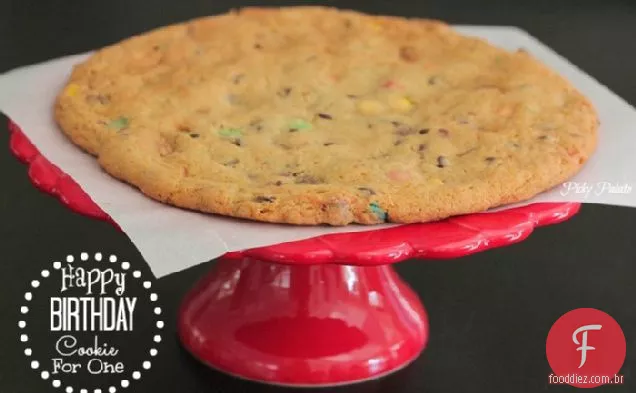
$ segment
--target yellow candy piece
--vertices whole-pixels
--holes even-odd
[[[381,102],[373,100],[363,100],[358,103],[357,107],[359,112],[365,115],[378,115],[384,111],[384,106]]]
[[[67,96],[72,97],[76,95],[79,91],[80,90],[80,86],[72,83],[73,84],[69,84],[65,92]]]
[[[410,112],[413,108],[413,104],[408,98],[401,96],[393,96],[389,98],[389,104],[392,109],[396,111],[401,113],[405,113]]]
[[[376,31],[378,31],[382,30],[382,24],[378,22],[374,21],[373,20],[370,24],[371,28]]]

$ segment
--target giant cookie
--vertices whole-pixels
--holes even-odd
[[[100,50],[75,69],[56,102],[55,116],[63,132],[75,143],[97,157],[106,172],[137,187],[150,198],[184,208],[247,219],[296,224],[403,223],[424,222],[523,201],[570,178],[579,171],[596,146],[598,121],[591,103],[566,81],[522,50],[510,53],[477,39],[462,36],[442,22],[381,16],[317,7],[276,8],[250,8],[154,30]]]

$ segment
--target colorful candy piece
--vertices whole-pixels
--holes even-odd
[[[371,29],[375,31],[380,31],[383,29],[383,25],[380,22],[376,21],[371,21],[370,24]]]
[[[387,172],[387,177],[391,180],[397,182],[403,182],[407,181],[411,179],[411,176],[409,172],[404,170],[398,169],[394,169]]]
[[[384,83],[383,83],[382,87],[387,88],[389,89],[394,88],[398,86],[396,82],[393,80],[389,80]]]
[[[389,99],[389,106],[394,110],[400,113],[406,113],[410,112],[413,108],[413,103],[407,97],[401,96],[390,96]]]
[[[376,202],[373,202],[369,204],[369,208],[372,213],[380,220],[384,222],[385,221],[386,221],[388,216],[386,211],[381,208]]]
[[[231,137],[236,138],[241,137],[242,134],[240,129],[234,128],[226,128],[219,130],[219,135],[226,137]]]
[[[381,102],[373,100],[363,100],[358,103],[357,108],[360,113],[364,115],[376,115],[381,114],[384,110],[384,106]]]
[[[126,117],[122,116],[118,118],[113,120],[109,123],[108,122],[108,127],[114,129],[118,131],[128,128],[128,127],[130,123],[129,119]]]
[[[312,128],[312,124],[302,119],[294,119],[289,122],[288,127],[290,132],[295,132],[301,130],[307,130]]]
[[[70,84],[69,84],[65,90],[65,94],[70,97],[72,97],[76,95],[79,91],[80,90],[80,86],[78,84],[72,83]]]

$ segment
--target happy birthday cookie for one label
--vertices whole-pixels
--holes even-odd
[[[590,103],[568,83],[522,50],[511,53],[454,32],[449,26],[437,21],[376,16],[319,7],[292,7],[275,9],[250,8],[159,29],[102,49],[76,68],[54,107],[56,119],[69,139],[97,157],[101,166],[111,175],[132,184],[149,197],[170,204],[199,211],[263,221],[311,225],[330,225],[424,222],[526,200],[570,178],[582,167],[596,146],[597,116]]]

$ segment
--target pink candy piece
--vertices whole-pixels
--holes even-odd
[[[399,88],[401,87],[396,81],[392,80],[387,80],[382,86],[389,89]]]
[[[410,172],[405,170],[398,169],[394,169],[387,172],[387,176],[390,180],[398,182],[402,182],[410,180],[411,178]]]

